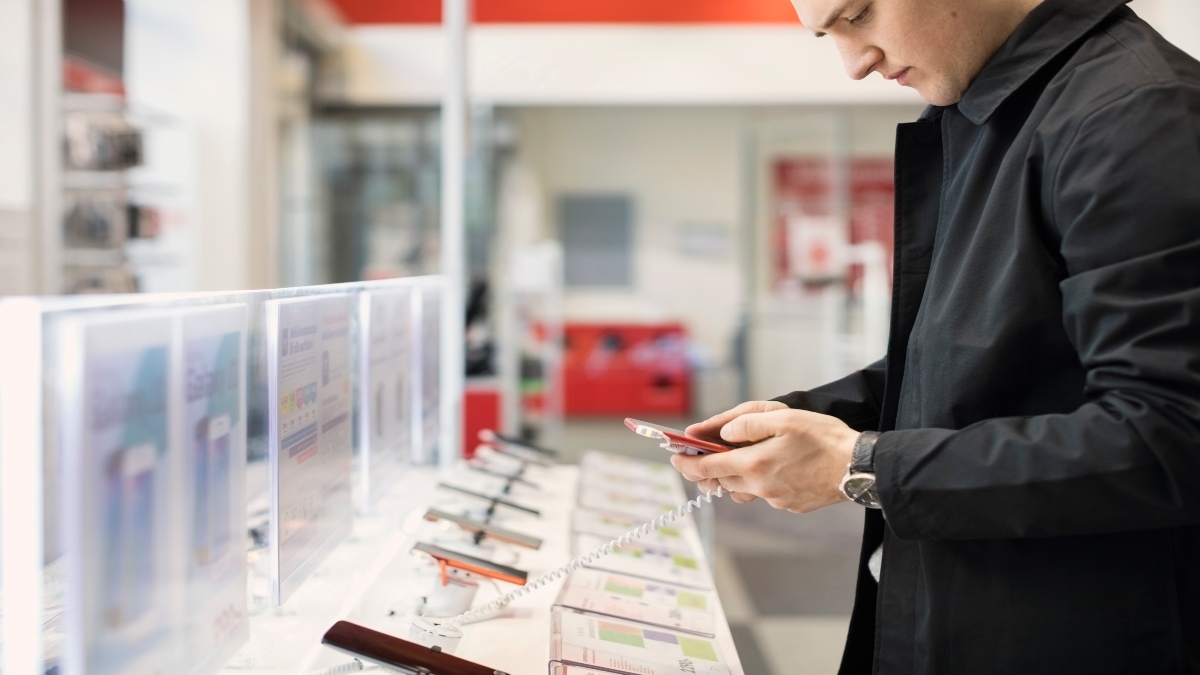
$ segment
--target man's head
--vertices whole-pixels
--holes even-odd
[[[836,42],[849,77],[860,80],[873,72],[915,89],[928,102],[935,105],[951,105],[959,101],[974,78],[1024,18],[1041,0],[792,0],[802,22],[819,36],[826,36]]]

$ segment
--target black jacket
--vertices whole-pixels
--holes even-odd
[[[841,673],[980,675],[988,673],[1200,673],[1200,64],[1165,41],[1118,0],[1046,0],[1022,24],[982,71],[956,106],[928,109],[919,122],[899,126],[896,155],[896,246],[891,335],[887,359],[828,386],[779,398],[791,406],[836,415],[857,429],[881,429],[875,461],[883,512],[867,512],[857,594]],[[865,560],[884,541],[882,577],[878,586],[866,570]]]

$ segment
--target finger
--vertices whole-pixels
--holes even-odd
[[[740,476],[726,476],[719,479],[713,479],[727,492],[748,493],[749,486],[746,480]]]
[[[740,504],[744,504],[752,502],[758,498],[756,496],[748,493],[738,492],[733,492],[729,494],[733,501]]]
[[[717,490],[719,488],[723,487],[718,479],[705,479],[697,482],[697,487],[703,495],[704,494]]]
[[[744,414],[762,412],[786,408],[786,404],[776,401],[747,401],[731,409],[713,416],[704,421],[690,425],[686,428],[685,433],[695,436],[705,436],[713,438],[719,438],[720,429],[734,419]]]
[[[750,456],[735,450],[733,451],[694,456],[676,454],[671,457],[671,464],[692,481],[709,478],[719,478],[744,475],[744,469]]]
[[[720,437],[727,442],[736,443],[755,443],[782,434],[784,417],[774,413],[778,411],[769,411],[758,413],[751,413],[739,416],[726,424],[720,431]]]

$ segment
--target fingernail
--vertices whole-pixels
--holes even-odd
[[[729,427],[727,425],[722,427],[720,434],[723,439],[728,440],[731,434]]]

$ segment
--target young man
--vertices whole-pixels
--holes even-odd
[[[802,513],[849,498],[871,508],[867,511],[856,601],[841,670],[844,674],[1200,673],[1200,64],[1169,44],[1117,0],[794,0],[803,23],[837,44],[851,78],[876,73],[917,90],[931,104],[919,121],[899,126],[896,156],[896,252],[890,345],[885,360],[822,388],[738,406],[689,430],[753,445],[706,457],[674,456],[675,467],[706,490],[722,485],[741,503],[762,496],[775,507]]]

